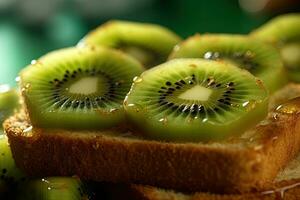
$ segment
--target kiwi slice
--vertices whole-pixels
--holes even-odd
[[[201,59],[175,59],[144,72],[139,78],[136,78],[129,93],[125,99],[124,104],[128,119],[149,138],[170,141],[202,141],[223,139],[230,136],[243,133],[243,131],[252,126],[265,117],[267,113],[268,93],[261,81],[252,75],[247,70],[243,70],[231,64],[214,61],[209,61]]]
[[[0,127],[0,199],[2,198],[7,199],[11,199],[13,195],[12,189],[21,181],[25,180],[25,176],[16,166],[9,146],[8,139]],[[0,85],[0,123],[2,124],[4,120],[8,117],[13,114],[14,110],[20,107],[19,102],[19,96],[15,89],[10,88],[8,85],[4,84],[5,85]]]
[[[19,183],[20,182],[25,180],[25,176],[19,169],[16,165],[12,155],[12,153],[9,145],[7,136],[1,131],[0,138],[0,185],[2,185],[2,188],[11,186]]]
[[[86,35],[80,43],[80,45],[101,45],[119,49],[129,54],[134,57],[138,60],[145,66],[149,68],[165,61],[175,45],[181,41],[180,37],[173,32],[164,27],[157,25],[153,24],[132,22],[124,21],[114,20],[108,22],[96,29]]]
[[[50,177],[46,178],[34,180],[30,180],[23,184],[20,188],[18,192],[17,200],[55,200],[61,199],[64,200],[89,200],[88,196],[85,192],[84,185],[79,178],[73,177]]]
[[[231,63],[241,68],[245,69],[262,80],[271,93],[282,87],[287,82],[283,65],[279,54],[273,46],[257,41],[246,36],[226,34],[206,34],[204,35],[196,35],[188,39],[172,52],[170,59],[177,58],[202,58],[212,60],[219,60]]]
[[[38,127],[61,128],[84,129],[103,129],[116,126],[122,122],[124,118],[124,111],[122,105],[123,100],[130,88],[133,78],[141,73],[143,69],[141,65],[134,59],[119,51],[105,48],[85,47],[83,48],[70,48],[54,51],[34,62],[21,71],[20,76],[20,82],[22,95],[25,101],[26,108],[33,126]]]
[[[19,97],[17,91],[14,89],[9,87],[9,85],[5,84],[1,85],[0,86],[0,123],[2,124],[5,119],[14,113],[14,110],[20,107],[19,101]]]
[[[279,16],[273,19],[264,25],[257,29],[252,32],[251,36],[255,37],[272,44],[277,47],[280,51],[285,66],[288,70],[288,73],[290,80],[300,82],[300,13],[296,14],[287,14]]]

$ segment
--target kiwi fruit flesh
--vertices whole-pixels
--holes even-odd
[[[9,145],[7,136],[1,131],[0,138],[0,188],[8,188],[18,184],[23,181],[24,181],[26,176],[24,174],[16,165],[12,155],[12,153]]]
[[[5,119],[14,113],[14,110],[18,109],[20,106],[19,100],[19,96],[16,90],[12,88],[9,87],[9,85],[5,84],[1,85],[0,86],[0,123],[2,124]]]
[[[133,78],[141,73],[143,69],[140,63],[131,57],[117,50],[100,47],[85,47],[81,48],[68,48],[55,51],[46,55],[35,61],[20,72],[20,81],[21,93],[24,100],[26,110],[34,127],[57,128],[80,129],[105,129],[117,126],[123,122],[124,118],[124,110],[122,104],[123,100],[130,88]]]
[[[287,78],[285,75],[285,70],[278,51],[272,46],[243,35],[223,34],[209,34],[199,35],[199,34],[189,38],[177,47],[171,54],[169,59],[178,58],[202,58],[210,60],[218,60],[230,63],[247,70],[255,76],[262,80],[269,91],[272,93],[287,83]]]
[[[16,199],[19,200],[56,200],[60,199],[65,200],[87,200],[89,199],[85,191],[84,186],[82,182],[79,178],[75,177],[48,177],[50,178],[45,178],[26,181],[23,185],[19,187],[18,194]]]
[[[157,25],[153,24],[133,22],[116,20],[112,20],[102,25],[98,28],[94,30],[89,33],[81,40],[80,45],[100,45],[119,49],[129,54],[134,57],[142,63],[145,67],[149,68],[165,61],[175,45],[181,41],[181,38],[173,32],[164,27]]]
[[[9,144],[8,139],[4,133],[1,126],[0,131],[0,199],[4,198],[7,199],[11,199],[13,195],[12,189],[19,183],[23,180],[25,180],[25,175],[19,170],[15,164]],[[4,120],[8,117],[13,114],[14,110],[18,109],[20,107],[19,100],[19,95],[15,89],[9,87],[9,85],[4,84],[0,86],[0,123],[2,124]]]
[[[271,44],[278,48],[282,57],[284,64],[288,71],[288,75],[289,79],[296,82],[300,82],[300,13],[295,14],[293,13],[291,14],[287,14],[276,17],[260,27],[253,31],[250,35],[255,38],[257,38],[261,40]]]
[[[209,61],[202,59],[174,59],[149,70],[145,71],[142,75],[135,79],[131,89],[124,101],[125,110],[129,120],[140,130],[146,138],[168,141],[204,141],[224,139],[234,135],[242,134],[245,130],[254,125],[265,117],[267,113],[268,93],[263,84],[263,82],[255,77],[246,70],[241,69],[231,64],[217,61]]]

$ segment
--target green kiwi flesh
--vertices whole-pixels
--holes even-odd
[[[8,139],[0,127],[0,199],[5,198],[11,198],[13,195],[11,191],[13,187],[14,187],[22,181],[25,180],[25,175],[16,167],[8,141]],[[19,96],[15,89],[9,87],[9,86],[5,84],[0,86],[0,123],[2,124],[5,119],[14,113],[14,111],[20,107],[19,100]]]
[[[16,165],[14,160],[12,154],[8,141],[8,139],[5,134],[1,131],[0,136],[0,183],[3,187],[2,188],[10,186],[17,184],[25,179],[25,176],[19,169]]]
[[[169,59],[178,58],[202,58],[212,60],[220,60],[234,64],[241,68],[246,69],[263,81],[268,90],[272,93],[287,83],[287,77],[285,77],[285,70],[279,54],[275,48],[269,45],[246,36],[226,34],[205,34],[203,35],[196,35],[189,38],[176,48],[175,47]]]
[[[277,47],[280,51],[285,66],[288,70],[289,79],[293,81],[300,82],[300,14],[295,14],[287,14],[276,17],[252,32],[250,36],[260,39],[273,45]]]
[[[19,98],[18,94],[16,90],[9,87],[8,85],[4,84],[2,85],[0,85],[0,123],[2,124],[4,120],[8,117],[13,114],[15,109],[19,108]]]
[[[83,184],[79,178],[73,177],[51,177],[47,178],[33,180],[29,180],[24,183],[20,188],[16,199],[19,200],[60,200],[58,199],[67,200],[88,200],[88,197],[84,190]]]
[[[165,61],[175,45],[180,42],[181,38],[173,32],[164,27],[157,25],[145,23],[132,22],[124,21],[114,20],[106,23],[102,25],[98,28],[87,34],[79,44],[94,45],[99,45],[106,46],[119,49],[129,54],[139,60],[145,67],[149,68]]]
[[[124,101],[125,110],[129,120],[143,133],[146,138],[170,141],[203,141],[223,139],[233,135],[241,134],[248,128],[254,125],[265,117],[267,113],[268,93],[261,81],[250,74],[247,70],[243,70],[230,64],[214,61],[210,61],[199,59],[175,59],[144,72],[141,76],[135,78],[131,89]]]
[[[139,62],[123,53],[119,51],[111,49],[96,47],[86,47],[82,48],[69,48],[55,51],[46,55],[35,61],[20,72],[20,83],[21,91],[25,104],[26,110],[34,127],[59,128],[84,129],[104,129],[116,126],[124,121],[124,111],[122,105],[123,100],[130,88],[133,78],[141,73],[143,69]]]

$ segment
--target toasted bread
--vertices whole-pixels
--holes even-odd
[[[128,199],[135,200],[194,200],[296,200],[300,199],[300,178],[295,180],[285,181],[274,184],[275,189],[271,188],[263,192],[257,192],[242,194],[226,194],[228,195],[205,193],[200,193],[186,194],[170,190],[164,190],[149,186],[133,185],[130,188],[131,192],[126,193],[130,198]]]
[[[82,178],[91,180],[142,184],[153,185],[164,188],[170,188],[181,191],[207,191],[217,193],[231,193],[255,191],[260,191],[270,186],[278,172],[300,151],[300,116],[299,112],[285,113],[276,113],[270,111],[268,117],[254,128],[242,134],[238,137],[222,141],[206,143],[177,143],[148,140],[134,136],[128,131],[121,132],[116,130],[98,131],[87,131],[32,128],[26,114],[21,112],[5,121],[4,128],[8,136],[14,157],[18,166],[30,175],[34,176],[77,175]],[[274,107],[278,99],[280,100],[289,98],[286,94],[296,95],[300,90],[297,85],[290,85],[275,95],[270,107]]]
[[[273,184],[268,187],[264,191],[251,193],[241,194],[222,195],[218,194],[204,193],[196,193],[186,194],[178,192],[171,190],[166,190],[154,187],[149,186],[135,185],[131,185],[123,186],[122,190],[117,191],[127,195],[128,199],[135,200],[133,199],[142,200],[295,200],[300,199],[300,153],[295,160],[290,162],[287,167],[278,174]]]

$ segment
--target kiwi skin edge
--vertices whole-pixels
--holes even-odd
[[[135,58],[141,62],[146,68],[150,68],[159,64],[165,61],[172,50],[181,40],[181,39],[177,34],[166,28],[162,26],[154,24],[147,23],[133,22],[118,20],[112,20],[103,24],[97,28],[88,33],[78,44],[78,46],[87,46],[91,45],[100,46],[104,46],[121,50]]]
[[[16,89],[12,88],[11,88],[7,85],[0,85],[0,91],[1,89],[0,96],[0,123],[2,124],[5,119],[14,113],[14,111],[15,111],[20,108],[20,102],[19,95]]]
[[[270,44],[277,48],[281,55],[284,65],[287,70],[287,74],[290,81],[300,82],[300,72],[299,74],[300,68],[300,13],[289,13],[287,14],[279,15],[251,32],[250,33],[250,37]]]

